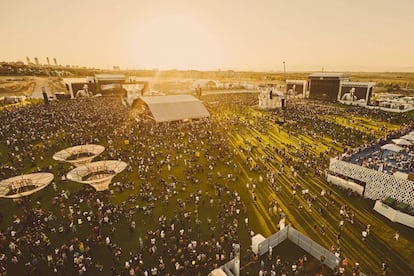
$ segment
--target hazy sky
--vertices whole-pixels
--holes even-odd
[[[39,58],[41,63],[45,63],[46,57],[56,57],[60,64],[74,64],[107,68],[118,65],[122,68],[196,69],[207,70],[225,69],[246,70],[283,70],[283,61],[286,61],[286,70],[326,70],[399,71],[414,71],[414,0],[210,0],[23,0],[0,0],[0,61],[25,60],[26,56]]]

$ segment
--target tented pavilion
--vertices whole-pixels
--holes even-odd
[[[401,139],[409,140],[410,141],[414,141],[414,134],[408,134],[403,136],[402,135]]]
[[[161,122],[176,121],[181,120],[202,118],[210,116],[209,112],[200,100],[191,95],[169,95],[165,96],[144,96],[140,98],[148,107],[152,115],[156,122]]]
[[[399,152],[403,150],[403,148],[394,144],[388,144],[381,146],[382,151],[383,150],[386,150],[394,152]]]
[[[394,144],[401,146],[409,146],[413,144],[409,141],[401,138],[397,139],[394,139],[392,140]]]
[[[13,177],[0,181],[0,197],[5,198],[16,199],[21,197],[28,196],[44,188],[50,184],[54,177],[52,173],[33,173],[31,174],[27,174]]]
[[[92,159],[102,153],[106,148],[100,145],[88,144],[90,145],[80,145],[64,149],[58,152],[53,155],[53,159],[58,161],[67,162],[77,166],[83,165],[92,161]]]
[[[67,179],[73,181],[81,183],[88,184],[94,187],[98,191],[103,191],[108,189],[113,177],[124,170],[128,165],[124,162],[116,160],[104,160],[106,161],[101,161],[89,163],[78,167],[70,171],[67,175]]]

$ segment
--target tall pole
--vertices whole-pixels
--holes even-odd
[[[285,92],[284,95],[285,95],[284,99],[285,97],[284,102],[285,100],[285,104],[284,108],[282,105],[282,109],[284,109],[286,107],[287,103],[287,88],[286,79],[287,81],[286,76],[286,70],[285,61],[283,61],[284,75]]]
[[[286,82],[286,70],[285,61],[283,61],[284,76],[284,83],[286,88],[285,89],[285,96],[286,94],[287,87]]]

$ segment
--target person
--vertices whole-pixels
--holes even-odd
[[[341,100],[348,101],[353,101],[357,100],[357,98],[354,94],[355,92],[355,88],[353,88],[355,87],[351,88],[349,92],[344,94],[341,99]]]
[[[387,261],[384,260],[382,263],[381,268],[383,273],[382,274],[382,275],[386,275],[388,269],[388,265]]]
[[[366,238],[368,233],[366,232],[368,231],[364,230],[362,232],[362,241],[365,241]]]
[[[394,238],[397,242],[399,239],[400,234],[398,230],[397,230],[394,237]]]

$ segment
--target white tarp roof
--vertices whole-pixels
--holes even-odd
[[[227,276],[227,274],[220,268],[216,269],[215,269],[208,275],[211,276]]]
[[[407,134],[409,135],[405,135],[400,138],[402,139],[409,140],[410,141],[414,141],[414,134]]]
[[[404,139],[394,139],[391,141],[397,145],[406,145],[408,146],[412,144],[412,143]]]
[[[147,104],[154,118],[157,122],[161,122],[181,120],[187,119],[208,117],[211,116],[201,101],[191,95],[168,95],[166,96],[144,96],[140,98]]]
[[[388,150],[396,152],[401,152],[399,151],[403,150],[403,148],[394,144],[387,144],[382,146],[381,145],[381,149],[386,150]]]

